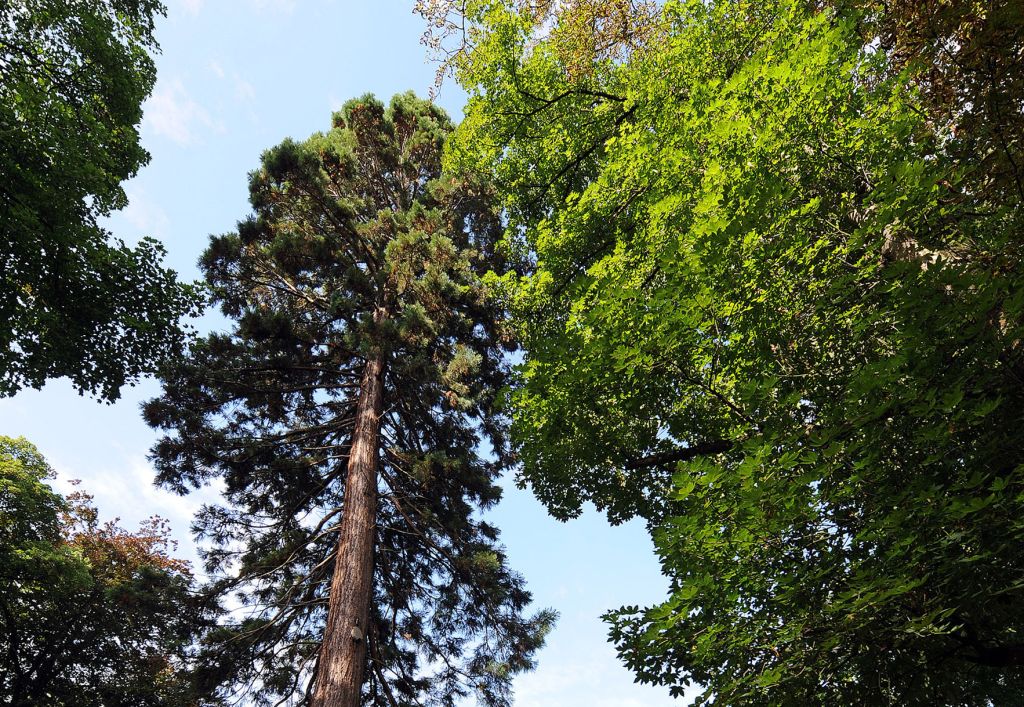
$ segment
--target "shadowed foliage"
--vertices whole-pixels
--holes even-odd
[[[167,524],[154,517],[133,534],[112,523],[100,524],[89,496],[79,491],[64,499],[44,483],[54,474],[36,448],[23,439],[0,438],[0,702],[15,707],[184,707],[195,704],[185,672],[188,647],[194,634],[188,593],[192,580],[187,564],[170,556]]]
[[[168,352],[179,349],[185,335],[177,322],[199,306],[200,298],[194,287],[178,284],[174,273],[161,265],[165,249],[153,239],[145,238],[132,248],[111,237],[98,221],[128,203],[121,184],[150,159],[139,143],[138,126],[142,117],[141,105],[155,81],[153,23],[164,7],[155,0],[16,0],[0,4],[0,236],[4,243],[0,256],[0,395],[10,395],[27,386],[39,389],[48,378],[67,376],[79,390],[112,402],[122,386],[155,369]]]

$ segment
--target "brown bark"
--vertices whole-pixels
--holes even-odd
[[[383,359],[379,356],[368,361],[363,373],[348,465],[337,551],[330,591],[327,622],[322,643],[311,707],[359,707],[361,687],[365,671],[369,608],[373,586],[373,565],[377,496],[377,480],[381,418],[383,406]]]

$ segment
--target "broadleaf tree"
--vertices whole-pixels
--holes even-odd
[[[471,100],[449,153],[452,164],[492,176],[503,196],[509,240],[535,262],[530,275],[508,274],[503,282],[519,323],[525,355],[512,396],[513,439],[523,464],[521,477],[558,517],[569,518],[590,500],[616,520],[646,518],[671,585],[667,601],[648,609],[625,607],[608,615],[613,641],[638,678],[679,693],[694,688],[703,704],[1007,704],[1024,689],[1022,470],[1022,209],[1019,176],[1021,130],[1020,4],[754,2],[726,0],[665,3],[657,29],[619,52],[600,51],[603,23],[581,29],[557,13],[539,22],[532,4],[498,1],[469,4],[468,43],[454,61]],[[597,13],[625,5],[594,1]]]
[[[112,522],[101,523],[88,495],[80,491],[63,498],[46,484],[55,475],[39,451],[27,440],[0,437],[0,703],[16,707],[185,707],[196,704],[188,674],[190,645],[200,626],[200,616],[191,609],[192,577],[187,563],[173,557],[167,522],[153,518],[132,534]]]
[[[213,238],[201,262],[211,291],[233,328],[204,338],[162,374],[164,393],[144,407],[148,422],[167,433],[152,451],[161,483],[181,491],[216,477],[223,480],[225,504],[202,510],[195,528],[208,541],[207,568],[214,576],[211,597],[234,595],[242,614],[208,638],[206,682],[228,693],[247,693],[256,704],[289,703],[332,707],[365,704],[454,704],[471,693],[484,705],[509,704],[511,676],[528,668],[554,616],[545,610],[528,617],[529,596],[520,577],[508,568],[495,528],[478,515],[499,500],[498,474],[509,464],[504,417],[494,401],[505,380],[510,339],[483,275],[511,267],[496,245],[502,230],[486,184],[465,175],[442,175],[440,154],[452,124],[440,108],[404,93],[386,106],[369,96],[350,101],[335,116],[331,131],[269,149],[249,181],[253,212],[233,233]]]
[[[122,386],[153,370],[168,352],[178,349],[185,337],[180,318],[196,312],[202,295],[162,265],[165,249],[153,238],[144,238],[133,247],[114,237],[99,223],[103,217],[128,204],[122,184],[150,160],[138,139],[143,103],[154,85],[154,20],[165,11],[158,0],[16,0],[0,4],[0,228],[4,244],[0,257],[0,395],[10,395],[27,386],[37,388],[50,378],[67,376],[78,390],[112,402]]]

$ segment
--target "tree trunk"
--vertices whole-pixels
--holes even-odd
[[[383,407],[383,358],[378,356],[367,362],[362,378],[348,465],[341,524],[329,599],[327,622],[321,648],[311,707],[359,707],[365,667],[369,609],[373,586],[373,567],[381,416]]]

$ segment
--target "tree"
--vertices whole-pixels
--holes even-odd
[[[929,77],[944,39],[931,37],[911,59],[883,37],[892,29],[920,38],[922,28],[903,21],[908,4],[818,10],[800,1],[666,3],[661,33],[625,57],[596,54],[585,72],[516,3],[482,3],[458,76],[471,93],[467,115],[452,143],[451,164],[492,175],[504,198],[510,240],[535,260],[532,274],[503,278],[526,351],[512,397],[513,439],[523,462],[522,477],[557,517],[573,517],[590,500],[617,521],[640,515],[648,521],[671,588],[668,600],[652,608],[626,607],[607,616],[620,654],[641,680],[681,690],[698,683],[704,704],[1003,704],[1024,689],[1022,470],[1022,204],[1013,180],[1020,120],[963,99],[982,85],[946,64],[944,94]],[[1008,3],[987,14],[967,3],[944,3],[960,36],[1000,38],[989,54],[1012,58],[1021,39]],[[1016,106],[1021,66],[1008,61],[998,83],[984,87],[992,106]]]
[[[79,390],[113,401],[123,385],[152,370],[167,351],[179,349],[184,335],[177,322],[199,304],[196,290],[178,283],[173,272],[161,266],[164,249],[148,237],[133,248],[111,237],[97,221],[128,203],[120,183],[134,175],[150,158],[140,145],[137,127],[142,117],[141,104],[152,89],[156,74],[149,52],[156,50],[152,21],[164,8],[157,0],[17,0],[0,5],[0,207],[0,228],[5,244],[0,260],[0,393],[9,396],[26,386],[39,388],[48,378],[68,376]]]
[[[516,13],[523,29],[545,36],[547,47],[556,52],[568,75],[575,78],[588,75],[596,62],[626,60],[636,51],[643,48],[665,34],[659,3],[652,0],[513,0],[503,5]],[[464,67],[478,47],[478,42],[485,41],[492,24],[478,22],[493,7],[501,7],[502,3],[471,3],[464,0],[416,0],[414,9],[428,24],[422,40],[438,64],[435,88],[451,73]]]
[[[157,517],[144,524],[137,533],[129,533],[113,523],[100,524],[88,496],[80,492],[63,499],[44,482],[54,474],[36,448],[25,440],[0,437],[0,700],[12,707],[135,707],[191,704],[189,683],[182,671],[192,633],[188,603],[191,578],[186,563],[170,557],[166,524]]]
[[[261,167],[249,176],[253,212],[233,233],[213,238],[201,262],[214,297],[234,325],[230,333],[209,335],[163,373],[164,393],[144,407],[148,423],[168,432],[152,451],[160,482],[181,491],[215,477],[224,479],[226,506],[205,508],[196,521],[199,537],[209,537],[208,570],[216,576],[210,595],[238,594],[247,614],[210,638],[208,681],[246,692],[259,704],[282,701],[332,707],[365,704],[451,704],[473,691],[484,705],[508,704],[511,676],[528,668],[553,618],[550,612],[523,616],[530,597],[520,577],[507,568],[496,529],[476,516],[501,497],[495,478],[508,464],[504,419],[493,401],[505,378],[509,341],[483,273],[508,267],[494,243],[502,230],[485,185],[468,176],[440,173],[441,149],[452,124],[439,108],[404,93],[385,106],[369,96],[351,101],[334,117],[333,130],[301,142],[287,140],[263,154]]]
[[[998,0],[982,4],[951,0],[928,2],[913,0],[883,3],[872,0],[835,0],[826,4],[856,17],[858,32],[865,43],[877,42],[890,58],[890,70],[901,71],[910,68],[909,82],[921,93],[920,106],[934,123],[946,129],[946,151],[963,165],[972,165],[965,175],[973,192],[985,192],[988,199],[1024,200],[1024,75],[1019,66],[1019,58],[1024,48],[1024,7],[1010,0]]]

